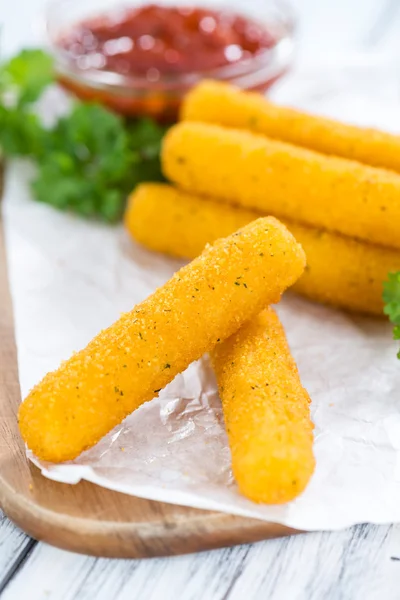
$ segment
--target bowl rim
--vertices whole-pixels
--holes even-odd
[[[291,55],[296,26],[295,14],[291,6],[284,0],[268,0],[269,7],[278,11],[273,22],[273,18],[266,20],[266,24],[274,23],[280,33],[275,44],[271,47],[254,55],[227,65],[208,70],[166,74],[161,72],[157,80],[152,81],[144,74],[121,74],[111,70],[94,68],[82,69],[76,66],[69,57],[69,53],[57,44],[57,38],[51,31],[51,17],[50,13],[63,4],[67,4],[77,0],[50,0],[46,6],[43,18],[43,26],[49,49],[55,60],[55,67],[58,74],[96,89],[119,88],[129,94],[129,90],[172,89],[179,87],[189,87],[203,79],[213,79],[230,81],[262,71],[265,72],[265,82],[275,77],[289,65],[278,65],[280,55],[284,46],[284,53]],[[187,3],[195,7],[201,6],[202,0],[192,2]],[[148,4],[145,0],[139,4]],[[284,62],[289,62],[288,57]]]

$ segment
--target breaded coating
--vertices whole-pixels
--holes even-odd
[[[54,372],[50,373],[34,388],[20,407],[19,420],[22,437],[35,455],[44,460],[60,462],[75,458],[84,450],[92,446],[141,404],[155,397],[161,389],[190,364],[238,329],[242,323],[256,314],[266,305],[278,301],[282,292],[300,276],[304,269],[305,257],[301,247],[283,225],[273,218],[261,218],[227,238],[219,240],[191,263],[180,270],[160,289],[94,338],[85,349],[75,354]]]
[[[322,229],[330,230],[378,244],[400,248],[398,225],[400,221],[400,175],[387,171],[365,166],[353,161],[330,157],[241,130],[226,129],[221,126],[190,122],[183,122],[171,128],[164,139],[162,154],[163,169],[166,176],[180,187],[192,193],[213,197],[226,202],[257,210],[262,213],[293,220]]]
[[[373,245],[330,232],[308,227],[286,220],[285,224],[302,246],[307,256],[307,267],[300,279],[293,285],[292,290],[315,301],[363,313],[383,315],[382,284],[387,278],[388,273],[400,270],[400,251]],[[125,225],[134,239],[148,248],[174,256],[192,259],[202,251],[206,244],[226,235],[259,217],[258,213],[220,203],[184,192],[166,184],[141,184],[132,195],[125,214]]]
[[[282,325],[273,309],[266,309],[241,327],[236,333],[215,348],[210,355],[216,375],[232,457],[232,470],[240,491],[251,500],[270,504],[281,504],[293,500],[306,488],[316,466],[313,451],[313,429],[309,407],[310,399],[306,390],[302,387],[295,362],[291,355]]]
[[[244,91],[234,86],[221,82],[209,80],[201,82],[186,95],[181,111],[182,120],[198,121],[213,123],[233,128],[247,129],[264,135],[326,154],[354,160],[376,167],[400,171],[400,136],[369,128],[363,128],[342,123],[334,120],[316,116],[272,103],[259,93]]]
[[[221,237],[225,237],[261,216],[255,212],[236,208],[187,193],[168,184],[156,183],[143,183],[135,188],[128,201],[124,217],[124,224],[133,239],[150,249],[177,257],[193,259],[201,253],[206,245]]]

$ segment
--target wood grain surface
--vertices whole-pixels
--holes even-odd
[[[7,516],[32,537],[66,549],[97,556],[118,557],[143,557],[173,555],[226,546],[290,534],[292,530],[279,525],[242,517],[145,500],[107,490],[87,482],[82,482],[75,486],[53,482],[43,477],[37,468],[28,462],[17,424],[17,410],[20,399],[11,302],[8,289],[3,234],[0,226],[0,504]]]
[[[1,600],[27,599],[34,600],[265,600],[399,600],[400,560],[400,526],[359,525],[343,531],[310,533],[190,555],[142,560],[115,560],[89,557],[64,551],[39,543],[17,564],[17,569],[1,595]]]

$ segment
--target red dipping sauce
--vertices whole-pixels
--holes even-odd
[[[247,77],[247,89],[265,90],[281,75],[284,69],[272,69],[273,51],[282,39],[278,29],[272,30],[265,25],[242,15],[227,11],[196,7],[159,6],[154,3],[112,13],[79,22],[63,32],[55,41],[56,51],[60,60],[58,66],[61,83],[81,98],[100,101],[121,113],[131,115],[147,114],[163,120],[171,120],[176,118],[180,102],[185,91],[203,77],[212,77],[237,83],[237,77]]]
[[[208,71],[234,63],[257,54],[274,46],[276,41],[269,31],[243,16],[203,8],[178,8],[151,4],[134,9],[128,10],[116,23],[111,17],[103,16],[93,20],[80,23],[60,40],[60,46],[66,50],[78,68],[97,68],[124,74],[143,74],[154,80],[159,75]]]

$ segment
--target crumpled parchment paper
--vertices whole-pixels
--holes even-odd
[[[111,489],[151,499],[266,519],[304,530],[341,528],[359,522],[400,522],[400,368],[390,326],[383,321],[348,315],[287,294],[278,309],[303,380],[312,398],[312,415],[315,425],[316,472],[303,496],[285,506],[256,505],[239,495],[230,470],[230,454],[213,373],[206,357],[177,377],[157,398],[141,407],[98,444],[71,463],[56,465],[41,462],[29,455],[46,477],[72,484],[85,479]],[[23,397],[47,371],[55,368],[74,351],[84,346],[99,330],[107,326],[169,278],[182,263],[147,251],[132,242],[122,228],[90,223],[31,201],[27,184],[32,170],[24,163],[14,163],[7,171],[4,204],[7,254],[16,325],[20,379]],[[293,74],[275,93],[277,100],[351,121],[400,131],[397,70],[360,64],[340,68],[310,70]]]

